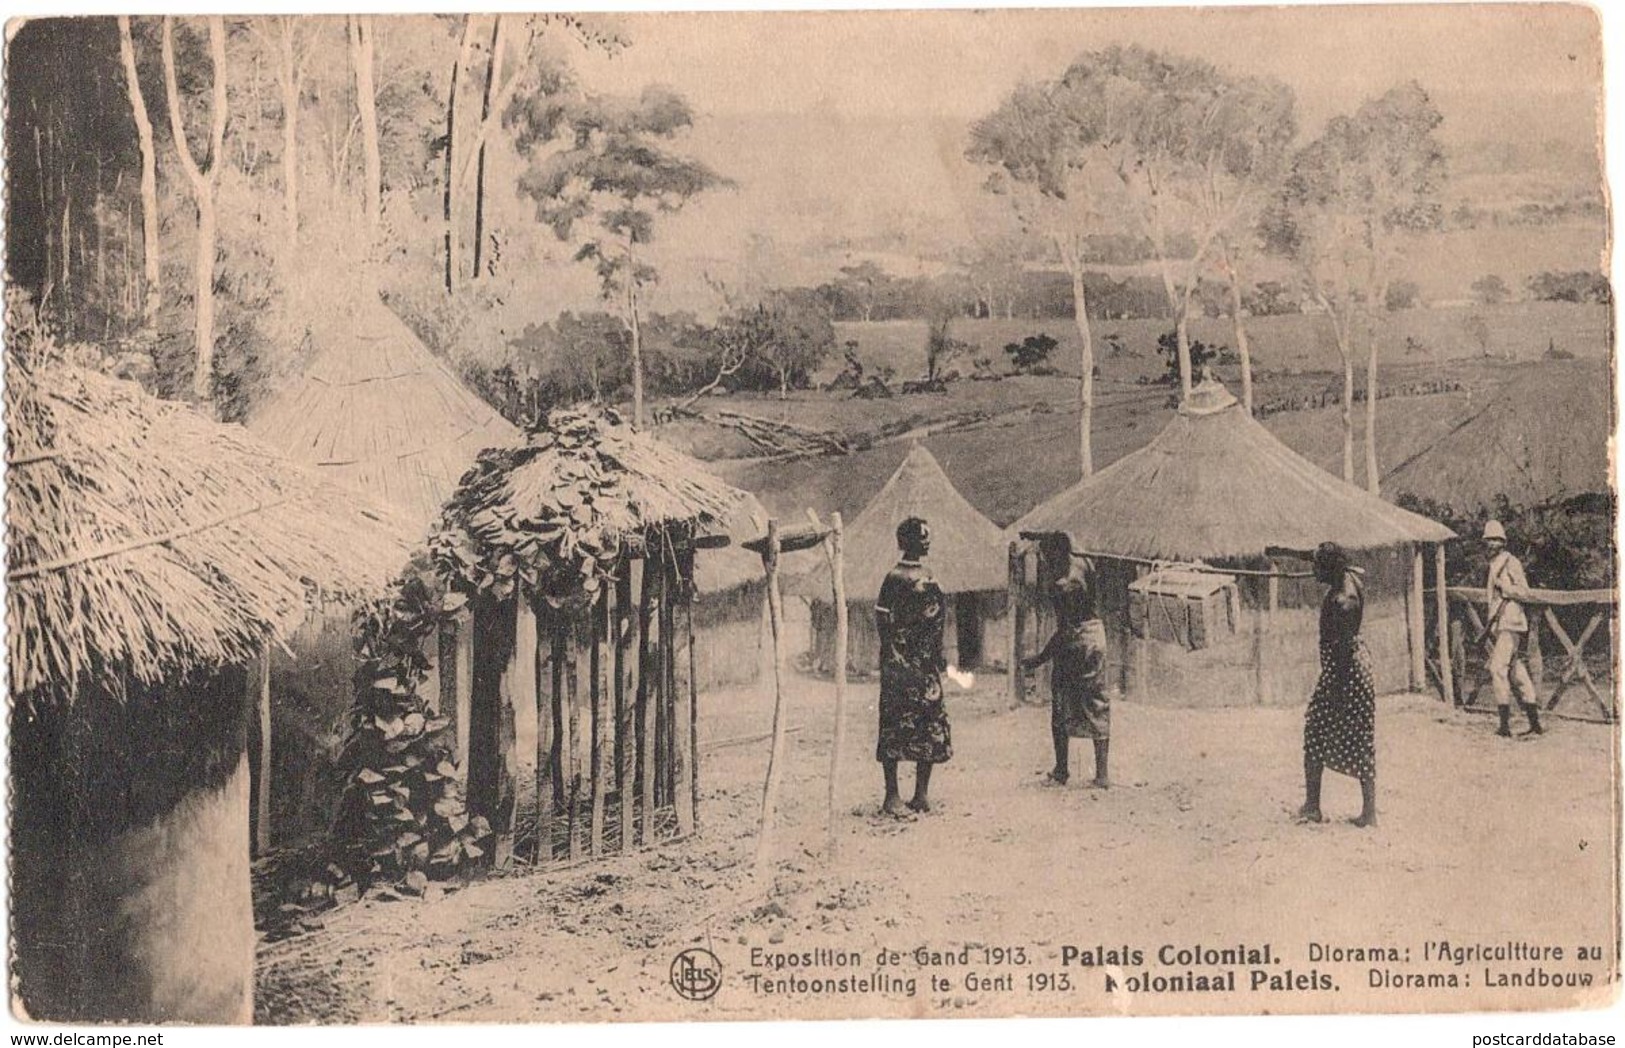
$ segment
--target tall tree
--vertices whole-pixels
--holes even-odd
[[[281,165],[283,180],[284,212],[284,230],[290,261],[297,247],[299,223],[299,114],[304,75],[310,49],[300,41],[300,19],[294,16],[281,16],[275,19],[277,76],[282,106],[282,148]]]
[[[143,266],[142,325],[150,333],[155,332],[161,300],[161,250],[159,235],[154,130],[141,89],[129,16],[122,15],[117,18],[120,36],[120,53],[124,71],[126,91],[137,130],[141,162],[140,185]]]
[[[1351,484],[1355,479],[1352,412],[1354,356],[1362,344],[1366,351],[1366,426],[1364,463],[1367,490],[1379,491],[1376,412],[1380,325],[1407,235],[1437,227],[1441,215],[1440,197],[1445,171],[1445,155],[1434,134],[1443,119],[1421,86],[1411,81],[1363,103],[1354,115],[1333,117],[1320,137],[1296,153],[1288,175],[1261,223],[1266,243],[1274,251],[1292,259],[1310,295],[1330,318],[1343,367],[1343,475]]]
[[[172,16],[165,16],[162,25],[162,62],[171,129],[178,157],[190,184],[197,217],[195,273],[195,365],[192,395],[202,404],[212,400],[214,333],[214,274],[217,236],[215,190],[223,160],[223,145],[227,116],[227,104],[224,19],[220,16],[207,17],[212,73],[212,100],[210,108],[210,149],[205,167],[197,164],[187,137],[175,64]]]
[[[973,124],[967,158],[993,169],[986,188],[1008,200],[1025,230],[1047,239],[1070,278],[1074,320],[1080,339],[1080,458],[1083,477],[1093,473],[1092,422],[1095,358],[1084,277],[1092,238],[1112,228],[1102,201],[1108,200],[1114,175],[1108,158],[1088,125],[1073,118],[1073,89],[1064,82],[1020,85],[995,111]]]
[[[659,276],[644,254],[654,236],[656,216],[678,212],[693,197],[733,184],[701,162],[673,153],[667,146],[693,123],[693,112],[685,98],[668,88],[648,87],[637,99],[587,98],[576,103],[560,102],[555,96],[537,105],[531,99],[516,107],[512,118],[521,150],[531,159],[519,189],[536,202],[537,215],[562,240],[572,239],[584,223],[591,223],[574,257],[595,267],[604,299],[618,307],[631,338],[634,425],[641,427],[644,419],[644,383],[641,328],[642,294]],[[553,148],[561,139],[570,143],[564,149]]]
[[[445,158],[443,196],[444,244],[444,284],[448,295],[455,290],[457,277],[460,270],[460,241],[457,228],[458,196],[456,188],[459,152],[457,148],[458,127],[457,122],[459,87],[463,72],[471,59],[475,42],[474,29],[474,15],[463,15],[463,26],[459,48],[451,70],[446,113]]]
[[[483,140],[478,143],[476,166],[474,226],[471,278],[478,279],[481,275],[485,218],[486,160],[487,142]],[[501,78],[504,47],[504,18],[499,14],[493,17],[492,33],[482,103],[481,119],[482,123],[490,118],[493,91]]]
[[[348,20],[350,49],[355,81],[357,107],[361,125],[363,149],[365,213],[370,233],[375,236],[381,223],[382,209],[382,169],[377,120],[377,95],[374,80],[374,48],[371,15],[351,15]]]

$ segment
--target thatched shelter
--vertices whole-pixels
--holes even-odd
[[[1248,414],[1220,384],[1200,384],[1153,442],[1033,509],[1010,529],[1021,536],[1066,535],[1073,551],[1097,557],[1109,642],[1109,665],[1123,691],[1150,701],[1198,705],[1283,704],[1305,701],[1316,673],[1319,586],[1302,576],[1308,567],[1302,560],[1269,556],[1271,547],[1306,551],[1327,540],[1344,545],[1368,575],[1364,635],[1374,655],[1378,688],[1388,690],[1425,685],[1421,545],[1452,539],[1452,531],[1334,477],[1290,450]],[[1060,569],[1028,565],[1013,587],[1029,608],[1041,601],[1032,582]],[[1195,564],[1212,585],[1166,568]],[[1019,649],[1030,649],[1018,632]]]
[[[925,518],[931,528],[931,549],[926,563],[949,600],[949,618],[944,638],[949,662],[968,668],[993,666],[1005,652],[1007,557],[1003,531],[961,496],[928,449],[916,443],[879,492],[845,530],[845,582],[849,609],[848,672],[864,674],[878,671],[879,643],[874,621],[874,602],[885,576],[899,562],[895,528],[910,515]],[[812,663],[819,672],[832,671],[834,623],[829,568],[822,559],[808,558],[806,570],[788,580],[786,591],[810,601],[812,614]]]
[[[311,356],[302,373],[257,410],[247,424],[249,430],[275,448],[335,483],[402,514],[420,534],[425,534],[481,449],[514,441],[519,431],[458,379],[381,299],[366,272],[352,281],[323,288],[321,309],[310,313]],[[334,772],[350,704],[355,665],[346,610],[311,616],[290,641],[291,655],[273,662],[273,763],[269,841],[291,843],[324,830],[334,814],[340,777]],[[389,565],[386,577],[403,565]]]
[[[694,460],[630,428],[612,410],[555,410],[517,442],[484,452],[452,497],[431,548],[436,567],[472,609],[467,706],[469,731],[468,798],[471,812],[488,818],[496,836],[494,858],[500,865],[511,852],[516,821],[515,703],[534,701],[537,724],[536,860],[621,848],[692,830],[698,797],[697,702],[692,602],[696,550],[727,542],[709,535],[736,514],[747,496],[711,476]],[[532,628],[537,654],[531,695],[521,691],[519,631]]]
[[[407,555],[408,526],[294,466],[237,427],[220,426],[184,406],[155,400],[128,383],[67,367],[35,370],[14,362],[7,371],[9,547],[7,569],[8,654],[12,685],[12,918],[17,1006],[35,1018],[60,1021],[245,1022],[251,1016],[254,939],[249,877],[248,722],[261,674],[246,670],[303,618],[312,595],[345,596],[381,578]]]

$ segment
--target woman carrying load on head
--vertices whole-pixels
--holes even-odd
[[[946,605],[943,593],[922,561],[930,547],[930,531],[924,519],[909,517],[898,526],[895,537],[903,557],[884,579],[875,610],[880,646],[879,726],[876,757],[883,765],[886,792],[882,812],[895,817],[909,817],[900,800],[897,775],[899,761],[915,763],[915,792],[905,808],[921,814],[930,810],[928,791],[933,765],[948,761],[953,754],[940,677],[946,666],[943,645]]]
[[[1065,785],[1069,779],[1069,747],[1071,738],[1093,739],[1096,771],[1091,786],[1103,789],[1109,787],[1108,758],[1110,732],[1110,702],[1104,686],[1106,645],[1104,624],[1096,612],[1096,587],[1092,564],[1086,559],[1069,556],[1068,572],[1051,589],[1058,625],[1040,653],[1022,661],[1027,671],[1053,661],[1051,676],[1052,706],[1051,725],[1055,764],[1044,780],[1051,785]]]
[[[1302,822],[1324,822],[1321,806],[1321,783],[1325,768],[1359,779],[1361,785],[1362,813],[1351,822],[1364,828],[1377,825],[1374,729],[1375,691],[1369,653],[1360,635],[1363,616],[1364,586],[1362,570],[1351,565],[1345,551],[1333,542],[1322,543],[1312,555],[1315,578],[1328,587],[1320,612],[1319,639],[1321,671],[1307,709],[1304,732],[1305,801],[1298,815]]]

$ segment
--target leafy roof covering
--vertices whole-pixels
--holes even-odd
[[[748,496],[711,475],[695,460],[631,428],[612,409],[572,408],[552,411],[516,443],[484,450],[450,499],[430,550],[437,568],[457,589],[507,598],[517,590],[560,601],[595,592],[628,545],[667,539],[666,529],[700,529],[729,520]]]
[[[305,614],[312,588],[340,597],[368,594],[407,558],[412,528],[397,517],[291,463],[240,428],[215,423],[182,404],[157,400],[132,384],[71,367],[30,368],[13,361],[7,372],[8,649],[13,688],[18,694],[45,688],[65,700],[86,684],[119,695],[126,676],[151,684],[196,669],[248,660],[270,636],[295,627]]]

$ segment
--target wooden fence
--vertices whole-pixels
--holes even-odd
[[[1523,602],[1531,626],[1523,653],[1532,679],[1547,711],[1582,719],[1612,722],[1618,718],[1615,696],[1616,670],[1617,594],[1611,590],[1561,590],[1531,589],[1531,599]],[[1488,708],[1477,701],[1480,693],[1489,683],[1482,643],[1477,643],[1485,628],[1486,591],[1482,587],[1448,586],[1449,609],[1450,668],[1455,687],[1454,704],[1469,708]],[[1589,696],[1597,712],[1584,716],[1571,709],[1558,709],[1561,702],[1573,691]],[[1599,650],[1588,659],[1588,646],[1607,646],[1606,654]],[[1599,668],[1606,676],[1600,684],[1592,672]],[[1441,669],[1436,661],[1431,667],[1437,679]]]

